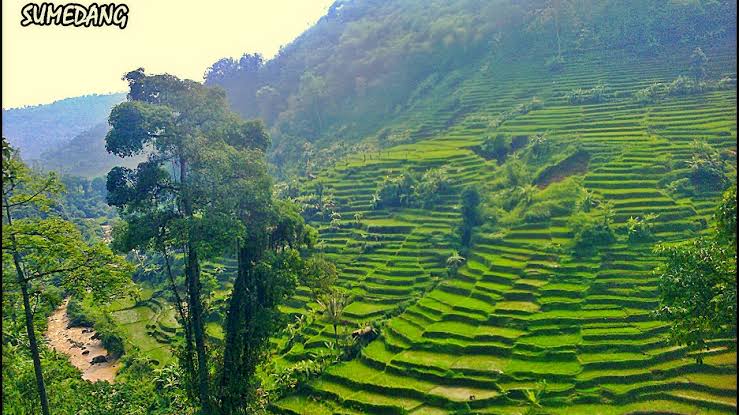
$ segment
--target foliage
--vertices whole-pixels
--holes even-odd
[[[734,89],[736,86],[736,78],[725,77],[718,80],[709,80],[694,78],[683,76],[679,76],[669,83],[656,82],[642,89],[635,91],[632,96],[634,101],[643,105],[655,103],[667,97],[685,96],[703,93],[718,90]]]
[[[595,87],[588,89],[576,89],[565,95],[565,98],[569,103],[578,105],[583,104],[592,104],[606,102],[612,99],[613,94],[610,90],[604,83],[600,82]]]
[[[323,310],[323,315],[326,321],[333,326],[335,341],[335,346],[339,347],[337,326],[344,324],[343,319],[344,308],[345,308],[348,302],[344,294],[336,290],[331,290],[331,291],[323,295],[316,300],[319,305]]]
[[[584,255],[591,254],[596,247],[610,244],[616,240],[614,231],[611,225],[613,220],[613,213],[609,203],[602,203],[598,208],[588,213],[580,212],[573,215],[569,218],[568,226],[573,230],[574,236],[574,247],[577,254]]]
[[[700,190],[723,190],[728,180],[726,176],[726,167],[720,156],[719,152],[704,141],[695,140],[692,144],[691,149],[693,153],[689,163],[690,171],[690,178],[694,186]]]
[[[716,213],[717,227],[717,236],[721,241],[725,241],[736,246],[737,237],[737,186],[735,182],[730,188],[725,191]]]
[[[124,293],[130,282],[131,265],[116,255],[103,243],[86,243],[78,229],[71,223],[52,213],[50,209],[56,202],[63,187],[54,173],[43,175],[28,168],[3,138],[3,183],[2,206],[3,210],[2,241],[3,274],[10,276],[10,268],[14,270],[15,276],[4,280],[2,293],[20,291],[29,351],[34,368],[34,374],[41,412],[46,414],[50,412],[40,353],[41,349],[37,341],[34,314],[30,302],[31,293],[42,293],[47,286],[56,286],[73,295],[90,294],[96,301],[105,302]]]
[[[450,183],[448,178],[446,169],[442,167],[440,168],[430,169],[424,172],[417,185],[412,199],[425,208],[432,208],[438,201],[440,196],[450,190]]]
[[[647,214],[642,217],[631,217],[627,220],[626,225],[627,234],[630,241],[634,242],[641,241],[648,241],[654,238],[653,229],[653,221],[657,218],[657,214]]]
[[[455,251],[447,258],[446,263],[449,274],[452,276],[456,275],[458,268],[462,266],[466,260],[465,258],[460,255],[458,251]]]
[[[328,294],[332,290],[336,283],[338,275],[337,274],[336,266],[331,262],[322,254],[317,254],[306,260],[305,269],[300,275],[300,283],[310,289],[314,298],[319,298],[323,295]]]
[[[697,362],[702,363],[702,351],[710,347],[708,341],[712,338],[723,336],[736,336],[736,229],[735,225],[736,211],[736,184],[726,191],[716,211],[717,222],[709,236],[682,243],[658,245],[654,250],[664,257],[664,262],[655,270],[659,277],[660,301],[658,315],[671,322],[671,339],[680,344],[685,344],[699,351],[696,356]]]
[[[498,134],[494,137],[486,137],[481,146],[481,151],[484,156],[489,159],[495,158],[501,164],[511,150],[511,144],[509,138],[503,134]]]
[[[396,176],[386,176],[379,185],[373,196],[373,208],[422,206],[428,208],[434,205],[442,194],[450,190],[450,185],[445,168],[426,170],[422,175],[406,170]]]
[[[666,188],[670,193],[679,197],[690,196],[694,196],[695,189],[691,182],[690,178],[684,177],[673,181],[668,184]]]

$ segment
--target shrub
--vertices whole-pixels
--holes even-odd
[[[390,207],[409,206],[418,180],[415,175],[408,171],[404,171],[401,175],[394,177],[386,176],[378,188],[373,197],[373,204],[375,209],[383,207]]]
[[[653,239],[653,221],[656,219],[657,215],[653,214],[648,214],[641,217],[630,217],[626,224],[627,233],[629,240],[633,242],[642,241],[648,241]]]
[[[576,89],[565,95],[565,99],[572,104],[589,104],[605,102],[613,98],[613,95],[608,87],[602,83],[598,83],[596,86],[590,89]]]
[[[499,162],[503,161],[511,149],[511,144],[509,138],[502,134],[499,134],[494,137],[487,137],[481,145],[481,151],[486,158],[494,158]]]
[[[536,134],[531,142],[531,153],[534,158],[537,159],[544,157],[551,152],[551,142],[545,132],[540,134]]]
[[[468,247],[471,241],[473,228],[480,223],[480,218],[479,208],[480,200],[480,195],[478,191],[475,187],[468,187],[461,193],[461,206],[462,217],[461,234],[461,242],[463,247]]]
[[[524,222],[529,223],[539,223],[548,221],[551,217],[552,214],[549,203],[540,203],[532,206],[527,210],[524,216]]]
[[[689,163],[690,169],[690,177],[691,181],[697,188],[705,190],[719,190],[724,189],[728,180],[725,173],[726,169],[725,165],[719,154],[715,149],[705,142],[696,140],[692,145],[693,155]]]
[[[505,164],[504,176],[505,184],[509,187],[515,187],[530,183],[530,177],[525,165],[519,158],[514,158]]]
[[[672,181],[667,187],[668,192],[676,196],[685,196],[689,197],[694,195],[694,188],[689,178],[683,178]]]
[[[691,61],[690,70],[691,75],[697,80],[701,80],[705,78],[707,73],[707,62],[708,60],[705,54],[700,47],[696,47],[690,57]]]
[[[616,240],[614,231],[611,226],[612,222],[612,211],[609,205],[607,204],[588,214],[580,212],[570,217],[569,226],[574,231],[575,252],[578,254],[587,254],[592,253],[593,249],[599,246],[604,246],[612,243]]]
[[[433,206],[439,199],[440,195],[449,190],[450,184],[447,174],[446,168],[428,169],[422,176],[415,190],[413,197],[416,201],[418,201],[426,208]]]

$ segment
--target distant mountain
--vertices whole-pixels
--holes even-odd
[[[95,177],[104,176],[113,166],[120,166],[135,167],[145,156],[122,159],[105,151],[105,136],[110,128],[106,122],[102,122],[76,136],[69,141],[53,149],[44,151],[39,157],[38,164],[45,169],[57,171],[63,174],[86,177]]]
[[[2,110],[2,133],[10,142],[14,146],[20,149],[23,158],[30,161],[37,159],[45,152],[68,143],[77,136],[101,123],[105,123],[112,107],[126,99],[124,93],[100,95],[95,94],[63,99],[49,104]]]

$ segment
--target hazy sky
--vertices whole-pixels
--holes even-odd
[[[113,26],[96,28],[52,26],[21,26],[21,9],[30,0],[2,0],[2,50],[3,82],[2,107],[7,108],[51,102],[58,99],[86,94],[125,91],[126,85],[120,78],[126,72],[142,66],[149,73],[167,72],[182,77],[201,81],[206,68],[223,56],[238,57],[247,52],[260,52],[267,58],[273,57],[281,45],[287,44],[326,13],[333,0],[125,0],[97,1],[100,5],[113,2],[126,4],[129,8],[127,28],[123,29]],[[89,5],[92,1],[79,0],[59,1],[54,4],[75,3]],[[46,0],[34,0],[38,4]]]

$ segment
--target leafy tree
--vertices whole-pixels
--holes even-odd
[[[50,413],[34,322],[33,310],[30,301],[32,293],[42,292],[47,285],[58,285],[70,294],[79,295],[89,291],[97,301],[106,301],[124,292],[132,268],[121,257],[114,255],[104,243],[87,244],[75,225],[51,213],[49,209],[64,189],[54,173],[43,175],[29,169],[16,155],[3,137],[3,186],[2,207],[3,211],[2,238],[3,268],[12,266],[15,272],[15,290],[20,288],[25,318],[25,323],[42,413],[46,415]]]
[[[328,294],[333,288],[337,280],[337,273],[336,266],[331,262],[322,254],[317,254],[306,260],[305,270],[301,275],[301,283],[309,288],[314,298],[319,298],[323,295]]]
[[[227,243],[229,234],[224,229],[239,230],[238,222],[211,209],[202,208],[209,202],[204,196],[203,177],[209,175],[212,166],[201,150],[208,138],[216,137],[224,141],[245,141],[243,136],[247,134],[254,145],[266,146],[266,135],[252,134],[259,126],[244,123],[231,113],[223,91],[205,87],[193,81],[183,81],[171,75],[148,75],[140,68],[126,74],[123,79],[129,83],[128,101],[113,107],[109,121],[112,127],[106,138],[106,150],[121,157],[131,157],[148,150],[150,156],[134,170],[122,167],[112,168],[107,177],[108,203],[119,208],[130,224],[148,221],[159,224],[157,231],[152,230],[136,242],[142,242],[158,235],[173,235],[174,239],[163,236],[156,242],[165,252],[168,245],[185,247],[185,276],[187,288],[188,321],[182,321],[183,327],[190,322],[195,347],[188,345],[186,350],[194,350],[197,355],[197,376],[190,374],[198,383],[198,395],[204,411],[210,413],[208,368],[203,318],[202,289],[200,277],[200,256],[218,251],[218,245]],[[185,361],[196,360],[188,356]]]
[[[655,270],[659,277],[660,299],[659,315],[670,322],[672,326],[670,334],[672,340],[680,344],[684,344],[699,351],[696,357],[698,363],[702,363],[702,351],[709,347],[708,340],[720,336],[736,337],[736,226],[729,227],[736,216],[736,184],[730,189],[726,191],[716,213],[717,223],[711,235],[683,243],[658,245],[654,250],[665,257],[665,261]]]

